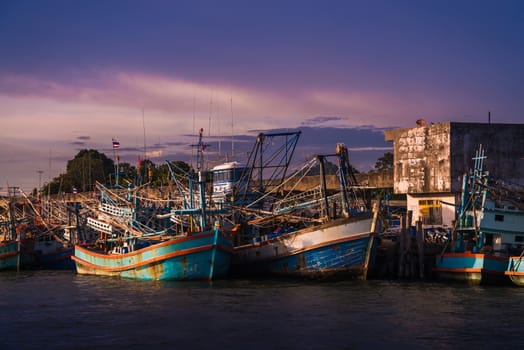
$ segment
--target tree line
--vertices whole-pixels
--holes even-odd
[[[147,183],[152,188],[158,188],[171,182],[171,173],[167,164],[165,163],[158,165],[147,159],[143,160],[136,166],[126,162],[118,162],[118,170],[114,160],[106,156],[105,154],[93,149],[85,149],[78,152],[72,159],[67,162],[66,171],[44,185],[39,189],[34,188],[34,196],[38,192],[47,194],[70,193],[76,190],[80,192],[84,192],[92,190],[95,183],[98,182],[103,184],[116,185],[118,180],[118,186],[134,186]],[[380,171],[391,170],[393,167],[393,155],[389,152],[382,157],[378,159],[375,165],[375,170]],[[190,173],[194,172],[190,165],[183,161],[174,161],[171,168],[177,175]],[[327,166],[328,172],[332,172],[336,171],[336,166]]]
[[[168,165],[166,164],[157,165],[149,159],[141,160],[140,165],[135,166],[127,162],[118,162],[118,167],[114,160],[106,156],[105,154],[93,149],[85,149],[78,152],[75,157],[67,162],[66,172],[61,174],[42,186],[38,191],[42,193],[51,194],[55,194],[67,192],[72,192],[76,189],[80,192],[90,191],[97,182],[104,184],[124,186],[134,186],[147,183],[153,188],[157,188],[168,183],[171,175]],[[187,173],[192,171],[191,167],[186,163],[182,161],[171,162],[173,171],[177,174]]]

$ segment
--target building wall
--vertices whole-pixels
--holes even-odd
[[[462,179],[463,174],[474,167],[473,158],[480,144],[484,150],[484,170],[489,171],[493,179],[499,179],[511,183],[524,185],[524,124],[499,124],[477,123],[451,123],[451,150],[451,167],[452,191],[457,192],[461,191]]]
[[[451,164],[450,159],[450,123],[444,123],[428,126],[423,126],[412,128],[392,130],[385,133],[386,141],[393,141],[394,173],[394,193],[434,193],[451,192],[451,187],[450,168]]]
[[[461,191],[462,179],[463,174],[474,168],[473,158],[481,143],[485,153],[484,169],[490,172],[494,178],[517,184],[524,185],[524,124],[508,124],[462,123],[449,122],[424,126],[386,131],[385,136],[386,141],[393,141],[394,169],[394,192],[406,194],[456,193]]]
[[[393,187],[395,193],[407,194],[407,209],[413,212],[413,224],[418,220],[429,221],[431,217],[441,216],[442,226],[451,226],[455,216],[455,208],[453,204],[457,203],[462,187],[463,175],[474,168],[474,157],[481,144],[484,151],[484,170],[489,172],[493,178],[511,184],[524,185],[524,124],[461,123],[450,122],[410,128],[385,131],[385,140],[393,142],[394,169],[393,174]]]
[[[392,171],[376,171],[372,172],[355,174],[359,186],[389,189],[393,188],[393,175]],[[305,176],[304,178],[289,179],[283,187],[284,190],[306,191],[319,185],[320,181],[320,176]],[[328,190],[340,190],[340,184],[338,175],[326,175],[326,186]]]

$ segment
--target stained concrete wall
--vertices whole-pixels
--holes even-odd
[[[475,156],[475,152],[482,143],[485,157],[484,164],[484,170],[489,171],[493,179],[502,180],[511,183],[524,185],[524,124],[498,124],[476,123],[451,123],[451,163],[452,191],[461,191],[462,177],[465,172],[474,167],[474,161],[471,159]]]
[[[384,132],[386,141],[393,141],[394,175],[394,193],[426,193],[447,192],[451,192],[450,165],[450,123],[431,125],[431,126],[392,130]]]
[[[481,143],[485,151],[486,158],[484,168],[489,171],[495,178],[519,184],[524,184],[524,124],[508,124],[462,123],[450,122],[410,128],[390,130],[385,132],[385,140],[393,142],[394,164],[394,193],[417,194],[460,192],[463,174],[473,168],[474,163],[472,159]]]

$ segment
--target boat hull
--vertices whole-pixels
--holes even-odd
[[[521,254],[521,256],[513,256],[509,258],[507,269],[504,274],[509,277],[512,282],[517,286],[524,287],[524,258]]]
[[[230,267],[230,260],[232,252],[231,240],[220,233],[215,240],[215,233],[204,233],[185,237],[175,238],[148,246],[125,254],[106,254],[75,245],[75,252],[72,258],[76,264],[77,273],[94,275],[113,276],[142,280],[207,280],[224,277],[228,274]]]
[[[71,258],[74,253],[74,249],[72,246],[61,243],[57,241],[51,240],[36,241],[31,239],[22,240],[21,259],[21,267],[24,269],[39,269],[62,270],[73,270],[75,267],[75,263]]]
[[[317,278],[338,276],[363,277],[368,265],[374,236],[370,231],[372,218],[365,218],[339,219],[325,224],[288,233],[281,236],[263,241],[236,247],[232,264],[232,274],[247,276],[255,275],[260,276],[267,275],[305,277]]]
[[[35,264],[38,268],[54,270],[75,270],[75,263],[72,259],[74,252],[74,248],[64,248],[54,252],[43,254],[37,254],[35,257]]]
[[[0,243],[0,270],[16,269],[18,267],[19,261],[20,247],[18,241],[4,241]]]
[[[437,256],[434,271],[439,279],[444,280],[450,280],[462,282],[473,285],[486,284],[506,284],[508,280],[504,273],[508,263],[508,258],[493,255],[489,254],[465,252],[466,253],[447,253]]]

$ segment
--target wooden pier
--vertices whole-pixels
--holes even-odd
[[[433,279],[433,269],[435,265],[435,258],[444,248],[445,242],[441,242],[429,241],[426,236],[421,222],[417,221],[414,226],[410,225],[413,213],[409,212],[401,216],[401,227],[399,232],[397,233],[383,235],[379,241],[376,253],[376,257],[374,265],[369,274],[370,278],[383,279],[407,279],[412,280]]]

